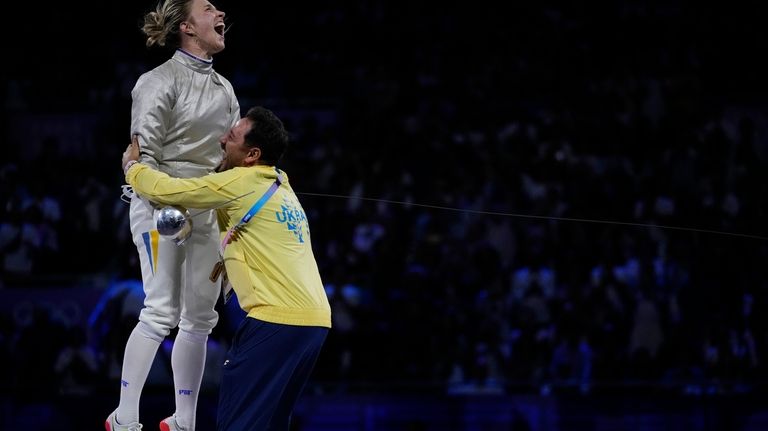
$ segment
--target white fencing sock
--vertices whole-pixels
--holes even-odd
[[[195,429],[197,401],[204,371],[207,349],[207,342],[208,336],[204,334],[196,334],[179,329],[173,345],[171,359],[175,389],[176,415],[176,421],[184,430],[191,431]]]
[[[120,400],[116,416],[118,423],[126,424],[139,421],[139,403],[142,390],[159,346],[164,338],[156,333],[151,327],[143,322],[139,322],[131,333],[126,344],[122,367]]]

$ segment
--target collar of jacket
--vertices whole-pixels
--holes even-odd
[[[206,60],[198,57],[179,48],[175,52],[172,58],[193,70],[200,73],[207,74],[211,74],[213,71],[213,60]]]

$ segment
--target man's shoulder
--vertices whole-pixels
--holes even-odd
[[[277,176],[274,167],[267,167],[259,165],[255,165],[253,166],[238,166],[221,172],[210,174],[213,175],[217,175],[219,178],[232,180],[245,179],[250,182],[257,183],[262,183],[273,182]]]

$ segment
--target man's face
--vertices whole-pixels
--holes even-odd
[[[220,138],[220,143],[221,147],[224,152],[222,161],[216,169],[217,173],[237,167],[244,166],[244,160],[253,149],[245,145],[244,137],[251,127],[251,122],[246,118],[241,118],[229,132]]]

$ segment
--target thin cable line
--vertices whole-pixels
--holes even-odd
[[[229,203],[242,198],[251,194],[255,192],[255,190],[250,191],[239,196],[237,196],[222,203],[218,205],[201,211],[193,215],[190,215],[190,219],[200,215],[204,213],[208,213],[209,211],[214,210],[220,208]]]
[[[638,227],[645,227],[701,233],[714,234],[745,238],[763,240],[768,240],[768,237],[755,235],[722,231],[677,226],[641,223],[604,220],[581,218],[575,218],[551,216],[542,216],[526,214],[466,209],[444,206],[415,203],[385,199],[320,193],[296,192],[297,195],[346,199],[352,199],[393,204],[459,212],[484,215],[489,215],[530,219],[547,220],[616,225]]]

